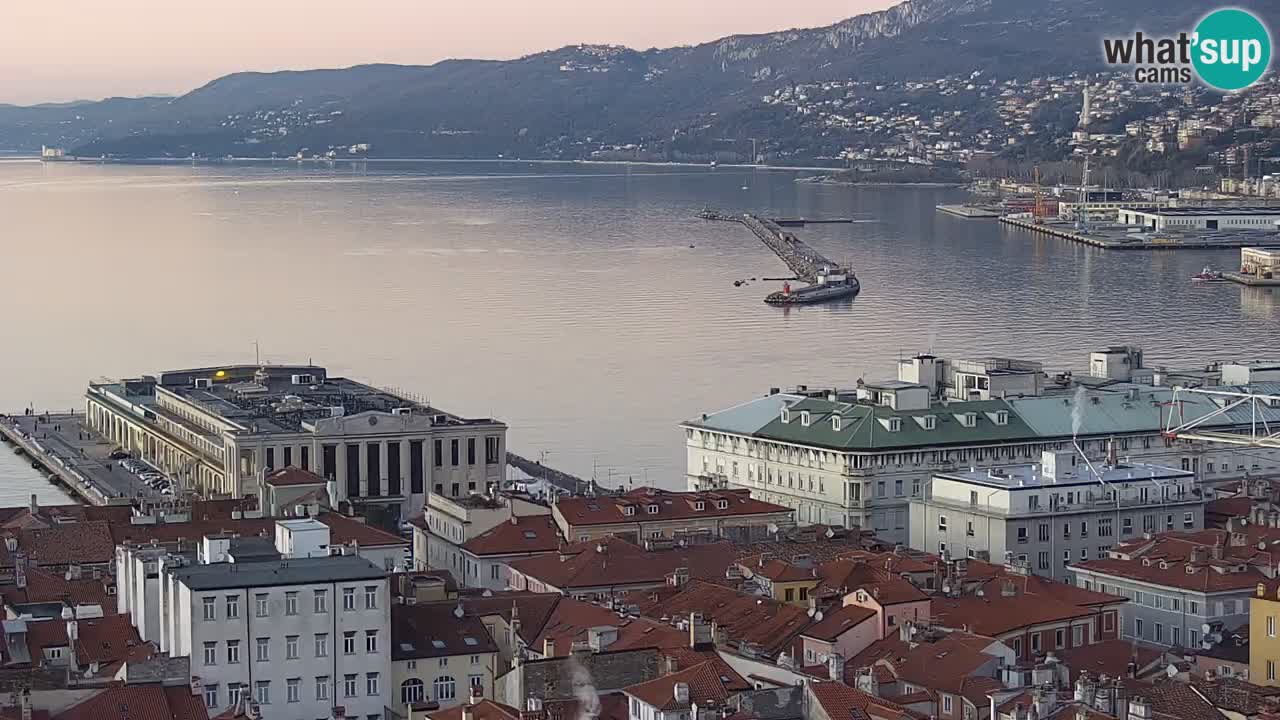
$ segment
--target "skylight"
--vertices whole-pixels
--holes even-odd
[[[474,646],[478,645],[478,641],[472,637],[468,636],[464,638],[464,643],[468,646]]]
[[[444,649],[446,646],[444,642],[437,639],[433,639],[432,644],[435,649]]]

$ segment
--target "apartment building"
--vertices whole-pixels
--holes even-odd
[[[1045,451],[1039,464],[1012,465],[999,468],[935,474],[926,492],[911,501],[911,548],[950,557],[1027,564],[1035,573],[1057,579],[1069,579],[1073,564],[1106,557],[1111,547],[1145,533],[1201,530],[1208,497],[1196,486],[1194,473],[1146,464],[1123,464],[1113,459],[1093,466],[1073,451]]]
[[[408,716],[410,707],[419,703],[432,702],[442,709],[466,702],[473,696],[493,697],[493,680],[497,665],[498,647],[480,618],[465,613],[457,601],[444,602],[395,604],[391,608],[391,626],[395,641],[392,651],[392,680],[395,690],[392,704],[397,713]]]
[[[428,491],[457,498],[484,491],[504,477],[506,425],[490,418],[466,418],[442,411],[412,397],[333,376],[320,366],[230,365],[163,372],[130,380],[91,382],[86,394],[88,426],[196,491],[240,496],[254,491],[262,474],[292,466],[315,472],[331,482],[331,499],[393,512],[405,518],[424,505]]]
[[[648,540],[713,539],[732,535],[743,539],[766,536],[769,526],[785,528],[794,526],[794,513],[790,508],[753,498],[750,489],[676,492],[643,486],[615,496],[561,497],[550,509],[563,537],[572,543],[611,535],[625,538],[634,543],[642,543]]]
[[[1174,384],[1218,383],[1224,374],[1215,366],[1192,372],[1152,370],[1138,348],[1113,346],[1090,354],[1088,375],[1045,374],[1032,362],[995,358],[953,362],[927,354],[900,361],[897,381],[859,383],[855,390],[798,388],[788,393],[774,388],[765,396],[682,423],[686,440],[688,486],[700,489],[750,489],[755,499],[794,508],[797,522],[873,529],[887,542],[908,543],[911,499],[922,498],[932,476],[968,468],[982,470],[1035,462],[1046,451],[1065,451],[1078,445],[1090,460],[1102,461],[1112,446],[1121,460],[1186,470],[1208,485],[1280,469],[1280,450],[1168,439],[1163,435]],[[1179,410],[1188,421],[1221,409],[1216,400],[1182,393]],[[1204,423],[1216,431],[1243,432],[1252,422],[1248,412],[1231,411]],[[1268,422],[1280,422],[1279,408],[1266,411]]]
[[[489,586],[493,579],[480,582],[480,569],[472,564],[475,560],[463,550],[466,544],[479,536],[516,518],[535,517],[547,517],[551,513],[549,506],[519,494],[494,492],[490,493],[472,493],[458,497],[450,497],[444,494],[432,494],[427,497],[423,514],[410,522],[414,528],[414,550],[415,566],[419,569],[447,569],[467,587]]]
[[[202,538],[197,552],[169,553],[152,559],[160,593],[154,612],[158,617],[159,634],[153,641],[170,656],[189,658],[192,683],[198,686],[211,715],[247,702],[256,705],[266,717],[330,718],[340,706],[349,718],[381,718],[391,696],[391,644],[387,571],[354,554],[329,555],[327,526],[312,519],[277,524],[275,543],[265,538],[236,538],[211,534]],[[124,611],[132,613],[131,603],[146,597],[139,593],[123,597]]]

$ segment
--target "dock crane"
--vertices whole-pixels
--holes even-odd
[[[1190,388],[1174,387],[1168,416],[1164,423],[1163,436],[1171,440],[1193,440],[1257,448],[1280,449],[1280,394],[1255,391],[1247,387],[1242,390],[1233,390],[1214,388]],[[1215,409],[1192,418],[1186,415],[1185,404],[1202,405],[1196,400],[1207,400]],[[1212,428],[1229,423],[1240,424],[1247,414],[1248,430],[1241,432],[1228,432]]]

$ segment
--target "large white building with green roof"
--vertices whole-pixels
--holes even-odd
[[[750,489],[754,497],[795,508],[798,522],[873,528],[885,541],[909,543],[910,500],[923,497],[932,474],[1038,462],[1043,452],[1069,449],[1073,435],[1090,458],[1103,459],[1111,440],[1121,458],[1193,472],[1198,482],[1227,482],[1251,475],[1280,474],[1280,450],[1167,440],[1161,432],[1172,401],[1172,388],[1156,384],[1163,374],[1142,368],[1141,352],[1131,348],[1110,348],[1091,354],[1089,377],[1047,376],[1035,364],[989,358],[955,363],[926,354],[900,362],[899,379],[881,383],[860,383],[855,391],[797,389],[791,392],[771,391],[768,395],[684,422],[689,488],[730,487]],[[1183,394],[1180,398],[1182,416],[1190,419],[1219,409],[1211,398]],[[1214,429],[1244,431],[1251,420],[1247,412],[1216,421]],[[1280,407],[1271,420],[1280,423]]]

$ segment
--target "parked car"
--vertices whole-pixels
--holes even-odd
[[[108,457],[112,460],[122,460],[131,458],[131,454],[127,451],[121,448],[117,448],[110,453]]]

